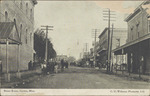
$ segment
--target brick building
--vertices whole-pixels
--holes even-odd
[[[33,46],[33,41],[34,23],[34,8],[37,3],[37,1],[35,0],[1,0],[0,3],[0,22],[14,22],[12,23],[16,24],[16,28],[19,34],[19,37],[22,43],[20,47],[20,70],[27,70],[28,68],[28,62],[31,60],[33,60],[33,55],[34,51]],[[8,54],[8,59],[9,71],[17,71],[17,56],[16,56],[18,48],[14,45],[9,45]],[[2,71],[5,72],[6,72],[6,46],[2,44],[0,46],[0,58],[2,62]]]
[[[141,7],[147,4],[150,4],[150,2],[145,1],[135,9],[134,12],[129,15],[125,20],[127,22],[128,26],[128,32],[127,43],[124,45],[114,50],[115,55],[126,54],[127,54],[128,73],[129,72],[134,73],[138,73],[149,74],[150,72],[150,18],[149,20],[150,14],[146,11],[150,9],[146,8]]]
[[[105,28],[101,34],[99,36],[99,48],[97,52],[98,52],[99,56],[98,60],[99,58],[99,63],[100,63],[102,67],[106,67],[106,63],[108,52],[107,53],[108,47],[108,28]],[[113,28],[112,44],[112,50],[116,48],[121,45],[125,44],[127,36],[127,30],[124,28]],[[115,59],[112,53],[111,59],[112,57],[112,60],[116,59],[116,57]],[[112,32],[112,28],[110,28],[110,32]],[[117,58],[120,58],[119,55]],[[117,59],[118,60],[120,59]]]

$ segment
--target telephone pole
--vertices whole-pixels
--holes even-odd
[[[111,47],[112,43],[111,45],[112,41],[111,43],[110,30],[110,21],[116,21],[111,19],[113,18],[117,18],[115,17],[110,17],[117,14],[115,14],[111,13],[115,11],[110,11],[109,7],[107,11],[103,11],[103,17],[106,18],[102,20],[108,21],[108,42],[107,55],[107,72],[110,72],[111,56]]]
[[[85,53],[86,57],[86,61],[87,61],[88,53],[88,43],[85,43],[85,51],[86,55]]]
[[[94,58],[93,62],[94,60],[93,64],[94,62],[94,68],[96,64],[96,39],[98,34],[99,36],[98,31],[99,33],[99,29],[94,29],[93,35],[94,37]]]
[[[111,59],[111,57],[112,53],[111,55],[112,50],[112,46],[113,36],[113,32],[114,24],[112,22],[112,27],[111,38],[110,51],[110,61]],[[112,62],[111,72],[113,72],[113,64]],[[110,62],[111,65],[111,61]]]
[[[48,36],[48,30],[54,30],[49,28],[53,28],[53,26],[47,26],[49,25],[45,26],[40,26],[46,28],[44,29],[40,29],[42,30],[46,30],[46,40],[45,53],[45,61],[47,66],[48,62],[48,55],[47,57],[48,53],[48,38],[47,40]]]

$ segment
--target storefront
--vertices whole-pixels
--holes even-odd
[[[126,44],[114,50],[114,55],[120,55],[127,54],[127,58],[128,72],[132,73],[136,73],[149,74],[150,72],[150,34],[149,34],[141,38],[139,38],[139,39],[132,42]]]

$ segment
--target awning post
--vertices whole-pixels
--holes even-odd
[[[21,78],[20,69],[20,45],[18,44],[17,48],[18,46],[17,58],[17,71],[16,76],[17,78]]]
[[[8,58],[9,54],[8,56],[8,48],[9,42],[7,37],[6,42],[6,69],[5,80],[8,82],[10,82],[10,76],[9,71]]]

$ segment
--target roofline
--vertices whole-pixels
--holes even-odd
[[[134,12],[128,15],[129,16],[125,18],[124,21],[128,22],[128,21],[132,19],[133,18],[129,18],[132,16],[137,14],[133,14],[137,11],[139,10],[137,9],[143,9],[142,6],[143,5],[147,3],[149,1],[150,3],[150,0],[146,0],[148,1],[143,1],[134,11]]]
[[[100,33],[99,38],[109,29],[106,27],[105,28],[101,34]]]
[[[105,27],[105,29],[103,31],[99,36],[99,39],[108,29],[108,27]],[[127,28],[113,28],[113,30],[122,30],[127,31]],[[111,27],[110,29],[112,29]]]
[[[131,16],[134,16],[139,13],[142,9],[141,5],[140,7],[139,5],[134,11],[133,13],[129,14],[129,15],[124,21],[128,22],[130,20],[134,17]],[[137,12],[137,13],[136,14],[136,12]]]

